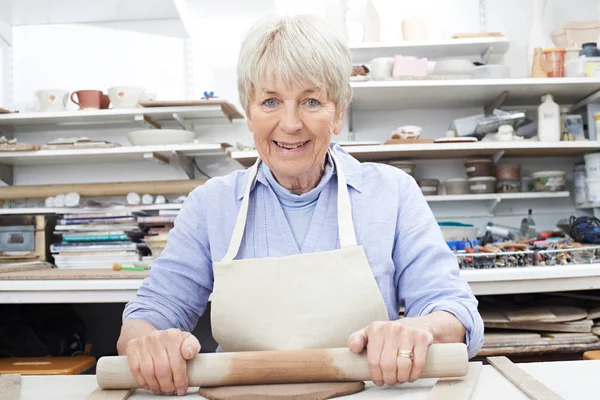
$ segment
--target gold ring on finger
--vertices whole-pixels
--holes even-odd
[[[399,358],[401,357],[410,359],[412,362],[413,358],[413,353],[411,350],[399,349],[398,348],[398,352],[397,357]]]

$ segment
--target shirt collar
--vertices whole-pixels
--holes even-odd
[[[344,173],[347,181],[347,184],[357,191],[362,193],[362,166],[360,162],[348,154],[342,147],[335,143],[331,143],[330,146],[331,150],[335,153],[340,166]],[[236,193],[238,201],[242,199],[244,195],[248,177],[248,171],[247,169],[243,175],[242,184],[238,184]],[[254,189],[257,182],[269,187],[268,181],[261,168],[258,169],[257,177],[251,189],[251,193]]]

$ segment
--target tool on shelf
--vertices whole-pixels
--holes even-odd
[[[295,383],[361,381],[370,380],[370,375],[366,352],[355,354],[346,348],[284,351],[262,351],[200,354],[188,362],[187,372],[190,386],[218,386]],[[431,344],[421,378],[464,377],[468,372],[468,355],[466,345],[461,343]],[[129,389],[139,387],[130,369],[126,356],[101,357],[98,361],[96,371],[98,386],[103,389]]]
[[[148,270],[149,268],[149,262],[145,261],[140,261],[142,262],[134,262],[127,264],[123,264],[116,262],[113,265],[112,269],[115,271],[124,270],[137,271],[141,271]]]

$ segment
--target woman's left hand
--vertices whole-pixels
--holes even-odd
[[[412,382],[420,378],[424,367],[429,346],[434,342],[434,336],[429,326],[427,317],[415,317],[411,318],[404,318],[396,321],[374,322],[349,337],[348,346],[353,353],[360,353],[366,346],[371,379],[377,386],[388,385],[394,385],[398,383]],[[412,351],[412,359],[402,355]]]

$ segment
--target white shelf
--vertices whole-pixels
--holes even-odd
[[[193,157],[211,155],[224,155],[226,149],[230,145],[223,143],[200,143],[196,144],[169,145],[159,146],[128,146],[112,148],[61,150],[46,150],[19,152],[0,152],[0,164],[17,166],[22,165],[36,165],[57,164],[115,162],[122,161],[141,161],[155,155],[169,159],[175,159],[178,153],[185,157]]]
[[[0,16],[7,24],[16,26],[23,25],[56,24],[82,23],[116,21],[130,21],[168,19],[180,19],[173,0],[104,0],[100,1],[94,0],[61,0],[59,5],[52,1],[42,0],[4,0]]]
[[[391,57],[397,55],[423,57],[430,59],[435,59],[449,57],[463,57],[480,56],[490,47],[493,55],[505,54],[509,48],[510,44],[508,40],[504,37],[453,39],[438,41],[406,41],[395,43],[363,43],[350,46],[353,62],[367,62],[377,57]]]
[[[174,115],[183,121],[195,124],[223,123],[229,121],[228,115],[220,104],[201,106],[128,108],[118,109],[74,111],[15,113],[0,115],[0,131],[23,132],[58,129],[63,130],[85,126],[89,130],[95,125],[101,128],[117,126],[122,127],[130,126],[134,128],[153,127],[143,120],[145,116],[165,127],[180,127]],[[228,105],[227,110],[232,112],[234,118],[242,118],[240,112]]]
[[[354,110],[433,109],[442,108],[481,107],[493,101],[505,91],[509,92],[508,96],[503,104],[513,106],[538,105],[541,101],[541,95],[552,93],[557,103],[567,105],[575,103],[600,89],[600,78],[515,78],[511,79],[475,79],[453,80],[417,80],[351,82],[354,93],[352,104]]]
[[[513,268],[482,270],[461,270],[459,275],[468,281],[475,295],[533,293],[600,289],[600,263],[599,264],[581,265]],[[0,280],[0,304],[11,303],[125,303],[134,298],[143,281],[139,279],[113,279],[105,280]]]
[[[160,211],[161,210],[181,210],[182,204],[175,203],[173,204],[154,204],[150,205],[128,206],[105,208],[47,208],[43,207],[21,208],[0,208],[0,215],[42,215],[65,214],[76,214],[99,213],[130,212]]]
[[[560,192],[543,192],[509,193],[474,194],[460,195],[447,195],[425,196],[425,199],[429,202],[441,202],[464,201],[486,201],[497,200],[501,201],[506,200],[518,200],[537,199],[560,198],[566,198],[570,196],[569,191],[562,191]]]
[[[504,294],[531,293],[587,290],[600,289],[600,264],[592,264],[588,265],[552,266],[475,270],[460,270],[460,275],[469,282],[474,294],[479,295]]]
[[[344,147],[347,152],[360,161],[383,161],[395,159],[445,159],[486,156],[493,156],[503,152],[503,157],[557,157],[580,156],[587,153],[600,150],[600,141],[549,142],[527,141],[516,141],[512,142],[491,142],[404,144],[357,146],[348,146]],[[254,163],[258,155],[257,151],[231,151],[230,156],[244,166],[249,167]]]

